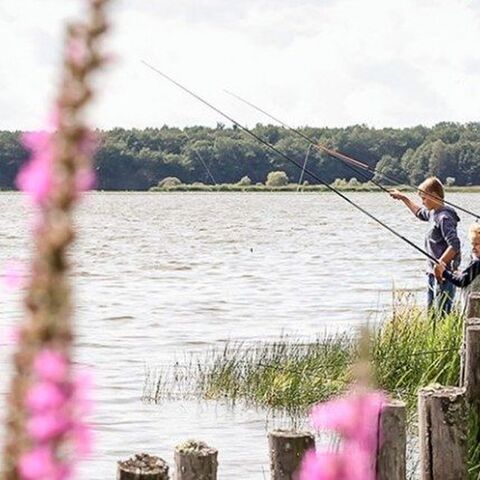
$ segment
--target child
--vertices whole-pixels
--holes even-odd
[[[441,282],[443,270],[448,267],[451,271],[457,269],[460,262],[460,241],[457,234],[457,225],[460,220],[454,209],[444,204],[444,192],[443,185],[437,177],[429,177],[418,186],[419,194],[423,205],[419,205],[397,190],[393,190],[390,194],[395,200],[401,200],[418,219],[430,223],[425,238],[425,248],[428,253],[439,260],[438,266],[430,259],[427,263],[428,287],[428,307],[440,309],[446,314],[451,311],[455,289],[455,285],[448,280]]]
[[[470,226],[469,233],[469,237],[472,248],[472,258],[470,264],[462,271],[454,273],[448,270],[442,265],[439,270],[443,277],[448,281],[461,288],[465,288],[473,283],[480,273],[480,223],[475,223]],[[480,278],[475,282],[475,283],[479,283]]]

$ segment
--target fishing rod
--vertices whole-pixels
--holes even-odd
[[[370,181],[379,188],[386,193],[390,193],[389,190],[379,183],[369,177],[369,175],[363,171],[358,169],[357,166],[365,170],[365,169],[369,171],[371,167],[357,160],[330,149],[323,145],[319,144],[309,137],[298,130],[290,126],[249,101],[230,91],[224,89],[224,92],[242,102],[262,113],[273,120],[279,123],[288,130],[292,131],[318,150],[326,153],[332,157],[336,158],[343,162],[344,165],[352,171],[359,175],[364,179]]]
[[[216,112],[263,145],[276,153],[284,159],[301,169],[302,165],[279,150],[274,146],[247,128],[197,94],[195,93],[172,78],[146,62],[142,60],[143,64],[161,76],[165,79],[193,97]],[[439,260],[385,223],[359,205],[313,172],[305,167],[305,172],[324,186],[329,190],[337,195],[355,208],[386,229],[398,238],[405,242],[438,265]]]
[[[357,173],[361,173],[353,165],[357,166],[374,174],[377,174],[394,183],[402,183],[398,179],[378,171],[376,168],[371,167],[367,164],[341,153],[331,149],[323,145],[318,143],[308,136],[299,130],[292,127],[249,101],[230,91],[224,90],[227,94],[232,96],[242,102],[262,113],[271,119],[279,123],[285,128],[301,137],[319,150],[324,152],[331,156],[340,160],[348,167]],[[412,187],[421,193],[437,200],[443,201],[444,203],[472,216],[478,220],[480,217],[479,215],[465,208],[444,199],[436,195],[418,188],[419,187]],[[374,184],[386,193],[391,193],[388,189],[384,187],[373,179],[368,179]],[[362,172],[365,179],[365,173]]]

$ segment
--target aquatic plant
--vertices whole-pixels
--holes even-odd
[[[84,374],[79,374],[72,369],[73,309],[68,272],[67,252],[75,236],[72,219],[73,211],[82,193],[93,185],[94,177],[90,162],[95,148],[95,139],[85,120],[85,110],[93,97],[91,76],[106,61],[101,52],[99,43],[108,28],[105,10],[108,0],[88,0],[88,20],[70,24],[67,29],[64,61],[59,93],[46,128],[42,131],[28,133],[23,136],[24,146],[31,151],[31,158],[18,175],[17,185],[30,199],[35,210],[33,230],[34,252],[25,295],[26,319],[19,329],[18,342],[14,356],[14,372],[7,403],[6,435],[3,460],[3,478],[31,480],[64,479],[70,478],[78,459],[90,451],[90,430],[85,418],[91,408],[88,396],[90,381]],[[11,272],[12,281],[17,277]]]

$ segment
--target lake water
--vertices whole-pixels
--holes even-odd
[[[291,335],[310,338],[327,331],[345,330],[368,321],[377,321],[391,303],[392,287],[417,291],[422,302],[425,281],[423,257],[333,194],[228,194],[201,194],[97,193],[86,197],[78,216],[79,236],[74,255],[75,284],[77,288],[78,362],[95,368],[97,406],[93,421],[97,435],[96,455],[83,464],[81,478],[100,480],[115,477],[116,461],[141,451],[156,453],[171,462],[175,445],[189,438],[199,438],[219,448],[219,477],[258,480],[269,477],[266,437],[267,413],[239,406],[233,410],[217,402],[172,401],[157,405],[141,403],[146,366],[156,368],[232,340],[251,342]],[[19,194],[0,194],[3,229],[0,236],[0,262],[28,258],[29,212]],[[403,206],[381,193],[356,193],[349,196],[410,239],[422,245],[424,227]],[[3,331],[19,322],[22,312],[19,296],[1,288],[1,323]],[[479,194],[450,194],[449,199],[480,213]],[[2,372],[8,372],[11,349],[2,335],[0,357]],[[462,215],[460,231],[463,238],[471,219]],[[269,426],[286,425],[287,420],[268,419]],[[7,382],[2,382],[1,391],[4,395]]]

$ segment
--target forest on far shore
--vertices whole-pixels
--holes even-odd
[[[254,184],[266,182],[268,174],[273,171],[284,171],[291,182],[305,181],[312,185],[318,183],[306,173],[302,178],[300,169],[236,128],[229,128],[219,123],[215,128],[200,126],[181,128],[164,126],[160,128],[130,129],[117,128],[107,131],[98,131],[98,149],[96,154],[97,190],[147,190],[158,185],[165,177],[175,177],[185,184],[199,183],[210,184],[236,184],[245,176]],[[315,141],[363,162],[392,178],[399,184],[417,184],[427,176],[434,175],[452,185],[480,185],[480,122],[463,124],[444,122],[431,127],[418,126],[399,129],[387,128],[377,129],[362,125],[340,128],[326,128],[304,127],[300,130]],[[0,190],[15,189],[15,177],[28,155],[21,143],[21,132],[0,131]],[[279,126],[258,124],[251,130],[301,165],[305,162],[309,144],[292,132]],[[312,148],[308,153],[307,168],[327,183],[340,179],[350,180],[353,176],[362,183],[373,178],[367,171],[364,177],[349,169],[340,161]],[[387,185],[392,184],[377,174],[375,179]]]

